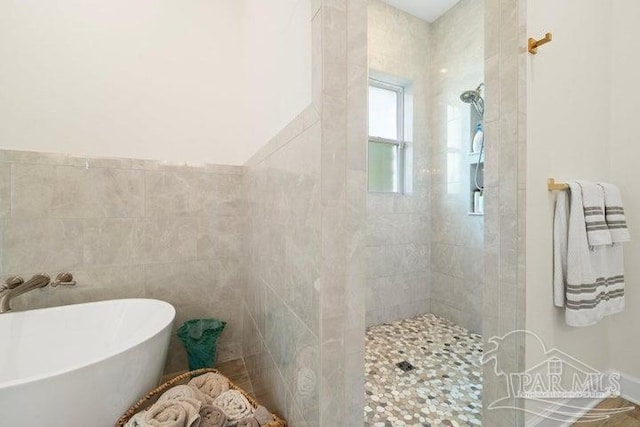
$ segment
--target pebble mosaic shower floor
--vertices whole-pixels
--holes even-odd
[[[370,327],[366,335],[365,368],[366,381],[365,427],[428,426],[481,426],[481,387],[482,382],[480,361],[482,354],[482,340],[480,335],[470,333],[464,328],[436,315],[428,314],[413,318]]]

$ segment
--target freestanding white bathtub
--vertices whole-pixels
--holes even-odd
[[[175,310],[170,304],[161,301],[145,299],[125,299],[0,314],[0,427],[112,427],[129,406],[157,384],[162,374]]]

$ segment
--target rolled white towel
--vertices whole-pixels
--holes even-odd
[[[256,408],[256,409],[254,413],[254,417],[258,422],[260,426],[263,426],[268,424],[273,421],[273,414],[263,406],[261,405]]]
[[[227,378],[217,373],[208,373],[192,379],[188,384],[188,385],[197,389],[202,393],[203,393],[208,403],[212,403],[214,399],[221,395],[223,393],[229,390],[229,382]]]
[[[195,399],[182,397],[184,398],[177,398],[172,400],[158,401],[148,409],[143,419],[144,422],[143,427],[199,427],[200,423],[200,417],[199,413],[202,403]]]
[[[206,404],[207,400],[204,394],[198,389],[194,387],[187,385],[179,385],[174,387],[173,387],[162,394],[158,400],[158,402],[161,402],[169,400],[173,400],[179,398],[189,398],[197,400],[201,402],[201,404]]]
[[[125,425],[124,427],[144,427],[144,418],[146,411],[141,411],[133,416]]]
[[[228,421],[228,426],[232,427],[237,425],[238,421],[244,418],[253,416],[254,408],[244,395],[238,391],[234,390],[229,390],[219,396],[214,400],[213,404],[221,409],[227,417]]]
[[[236,426],[239,427],[260,427],[260,425],[258,421],[253,417],[246,417],[242,419],[237,422]]]
[[[207,404],[201,408],[200,412],[201,422],[200,427],[224,427],[228,426],[226,414],[219,408],[213,405]]]

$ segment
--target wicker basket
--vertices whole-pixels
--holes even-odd
[[[137,413],[148,408],[166,391],[175,386],[188,383],[192,378],[208,373],[215,373],[220,374],[217,370],[213,369],[205,368],[184,373],[162,384],[147,394],[131,407],[127,411],[117,422],[115,427],[122,427]],[[249,395],[243,390],[229,380],[230,389],[238,391],[244,395],[255,409],[258,405],[253,397]],[[286,422],[273,414],[273,421],[262,427],[286,427]]]

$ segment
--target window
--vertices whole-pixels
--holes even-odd
[[[370,192],[403,192],[404,168],[404,150],[405,146],[404,137],[404,104],[405,96],[404,87],[372,79],[369,85],[369,132],[368,155],[368,188]]]

